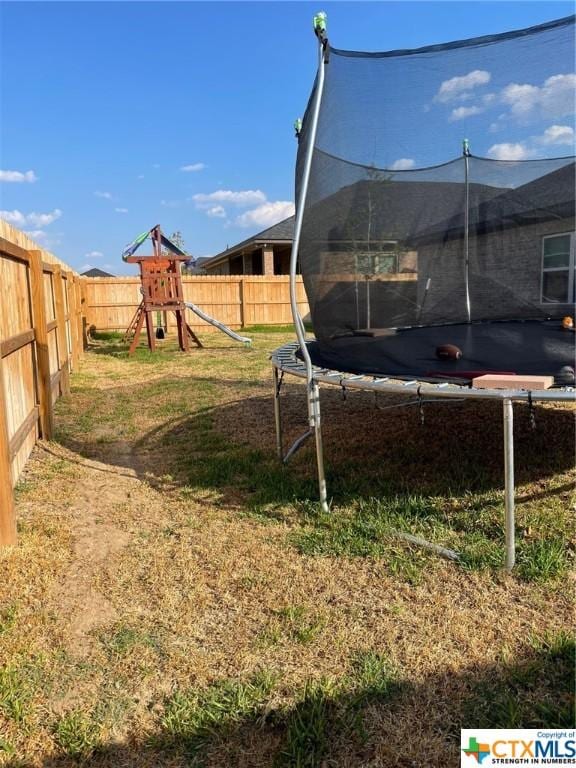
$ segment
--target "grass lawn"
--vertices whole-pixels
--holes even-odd
[[[276,460],[269,352],[293,336],[290,329],[255,329],[250,350],[215,332],[202,335],[206,348],[181,355],[169,338],[154,355],[140,348],[132,359],[115,335],[97,337],[72,379],[72,395],[57,402],[57,435],[49,450],[37,446],[16,489],[20,547],[0,552],[0,765],[53,768],[78,765],[150,768],[252,766],[445,768],[458,765],[460,727],[564,727],[573,725],[572,688],[573,667],[571,561],[575,546],[570,498],[573,488],[574,417],[568,408],[537,407],[535,430],[524,405],[515,406],[518,566],[512,576],[503,573],[502,412],[497,403],[427,405],[423,425],[417,408],[379,409],[395,400],[322,389],[323,424],[331,514],[319,512],[313,446],[307,444],[285,468]],[[286,378],[282,390],[286,446],[307,427],[303,384]],[[461,551],[461,562],[449,562],[395,537],[399,529]]]

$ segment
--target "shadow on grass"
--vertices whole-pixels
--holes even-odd
[[[292,543],[305,554],[402,558],[409,571],[420,572],[428,557],[419,551],[416,566],[408,564],[414,550],[390,541],[390,535],[398,529],[462,551],[465,567],[501,567],[503,555],[503,463],[501,410],[498,403],[475,402],[426,405],[423,425],[418,407],[380,410],[369,393],[350,393],[345,403],[336,389],[322,390],[323,429],[328,487],[335,515],[319,512],[314,449],[312,440],[285,467],[276,456],[272,396],[252,392],[263,387],[259,381],[220,379],[186,375],[128,387],[78,392],[86,399],[96,398],[89,411],[83,411],[75,422],[60,431],[60,442],[84,456],[130,467],[150,484],[194,498],[201,489],[214,502],[269,521],[281,519],[298,525],[291,535]],[[536,430],[532,428],[527,406],[515,406],[516,482],[526,487],[518,498],[519,573],[530,580],[547,580],[564,573],[568,562],[565,543],[570,527],[567,499],[571,486],[561,474],[573,468],[574,417],[567,408],[535,407]],[[290,383],[283,388],[282,405],[286,447],[307,428],[303,386]],[[135,414],[144,407],[158,420],[158,426],[141,436],[131,427]],[[108,436],[95,437],[109,420]],[[216,398],[229,401],[214,404]]]
[[[147,734],[133,734],[114,744],[87,742],[67,729],[68,740],[57,742],[59,755],[45,759],[42,768],[63,768],[80,764],[99,768],[169,766],[218,766],[320,768],[324,766],[384,766],[443,768],[457,763],[461,728],[573,728],[572,684],[574,642],[561,633],[528,644],[514,661],[455,672],[447,670],[417,683],[395,670],[378,653],[362,651],[351,658],[349,673],[343,677],[310,681],[288,699],[294,703],[287,704],[281,680],[264,671],[247,680],[221,680],[204,689],[177,689],[156,708],[155,720]],[[25,763],[12,762],[14,768]]]

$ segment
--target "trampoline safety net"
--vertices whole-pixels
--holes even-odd
[[[299,257],[316,338],[315,362],[346,371],[434,378],[459,369],[557,375],[562,366],[574,364],[574,333],[562,327],[562,318],[573,313],[575,285],[574,266],[575,165],[574,154],[575,74],[574,16],[526,30],[413,50],[370,54],[329,48],[309,182],[304,208]],[[298,151],[296,193],[299,201],[318,77],[303,122]],[[456,344],[463,357],[442,367],[435,350],[442,344]],[[469,138],[471,155],[462,145]]]

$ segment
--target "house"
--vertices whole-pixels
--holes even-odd
[[[300,255],[317,337],[329,338],[352,329],[395,327],[466,321],[467,315],[466,276],[466,185],[455,164],[433,180],[416,174],[405,179],[361,179],[313,202],[304,218]],[[468,245],[469,259],[468,280],[472,320],[493,320],[561,316],[572,312],[575,294],[574,161],[543,161],[533,166],[503,166],[473,158],[471,162],[473,180],[468,187]]]
[[[469,290],[471,301],[472,319],[487,320],[543,316],[563,316],[573,312],[575,297],[575,162],[569,162],[514,188],[501,188],[497,196],[482,200],[471,194],[469,220]],[[464,214],[460,213],[451,219],[419,233],[412,242],[417,245],[421,273],[417,305],[424,303],[427,322],[443,322],[455,320],[465,299],[462,264],[464,249]]]
[[[80,274],[86,277],[95,277],[104,278],[115,277],[114,275],[98,268],[92,268]]]
[[[294,231],[294,215],[258,233],[203,262],[202,268],[206,273],[216,275],[285,275],[289,274],[290,257]]]

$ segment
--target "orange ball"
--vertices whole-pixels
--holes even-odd
[[[565,316],[562,321],[562,327],[566,329],[570,329],[574,328],[574,321],[572,317],[570,316]]]

